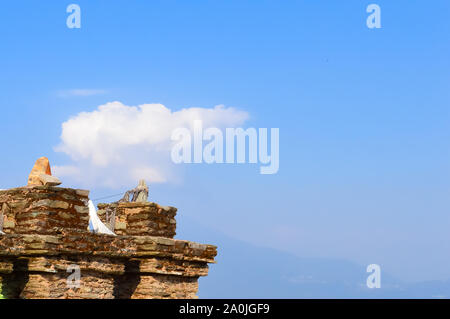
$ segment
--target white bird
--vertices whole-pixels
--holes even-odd
[[[89,200],[89,205],[88,203],[89,209],[89,217],[90,215],[89,224],[89,230],[94,233],[107,234],[117,236],[110,229],[105,226],[99,218],[97,214],[97,212],[92,200]]]

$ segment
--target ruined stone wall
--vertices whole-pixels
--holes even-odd
[[[119,205],[124,209],[117,214],[117,221],[124,221],[123,235],[115,236],[91,233],[87,231],[89,216],[87,205],[88,191],[46,186],[36,186],[0,191],[0,218],[3,218],[5,235],[0,235],[0,271],[1,293],[7,298],[196,298],[199,276],[206,276],[208,272],[208,263],[213,263],[217,252],[216,247],[183,240],[172,239],[176,228],[169,231],[165,227],[153,225],[174,219],[176,210],[151,203]],[[81,273],[81,280],[79,288],[69,288],[67,283],[69,265],[77,265]],[[167,237],[149,236],[149,234],[168,234]],[[129,234],[140,234],[135,237]]]
[[[3,220],[3,231],[8,234],[18,233],[25,234],[56,234],[64,230],[76,229],[81,230],[86,230],[89,220],[89,211],[87,205],[89,191],[55,187],[34,186],[36,187],[25,187],[12,189],[4,191],[0,191],[0,219]]]
[[[175,217],[177,210],[176,208],[167,206],[161,206],[155,203],[149,203],[131,202],[127,203],[99,204],[98,217],[113,231],[119,235],[125,235],[140,236],[144,235],[153,236],[159,236],[173,238],[176,233],[176,222]]]

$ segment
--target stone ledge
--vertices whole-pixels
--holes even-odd
[[[34,190],[40,191],[44,191],[44,194],[46,191],[61,192],[67,192],[72,194],[75,196],[85,197],[88,198],[90,191],[88,190],[80,189],[66,188],[54,186],[25,186],[21,187],[18,187],[4,190],[0,190],[0,200],[2,195],[7,195],[14,194],[18,192],[28,192]]]
[[[159,205],[158,203],[152,202],[123,202],[119,203],[99,203],[98,205],[99,209],[101,206],[105,206],[114,205],[121,207],[133,208],[140,207],[152,207],[161,208],[168,212],[172,212],[176,213],[177,209],[176,207]]]
[[[113,275],[136,274],[142,275],[149,274],[156,274],[192,277],[207,276],[209,268],[206,262],[202,262],[178,260],[167,258],[134,258],[130,259],[124,258],[110,258],[98,256],[83,256],[62,255],[58,256],[38,256],[4,257],[0,263],[0,274],[10,274],[14,272],[35,273],[54,273],[61,272],[66,274],[69,266],[75,264],[80,267],[81,273],[87,272]]]
[[[57,235],[15,234],[0,236],[0,256],[9,256],[56,255],[64,254],[67,255],[88,255],[110,257],[169,257],[177,260],[196,261],[210,263],[215,263],[214,258],[217,254],[217,247],[212,245],[200,244],[193,242],[160,237],[146,236],[112,236],[72,231]]]

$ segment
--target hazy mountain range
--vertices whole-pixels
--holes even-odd
[[[450,298],[450,280],[444,281],[430,281],[415,283],[405,283],[382,271],[381,281],[382,285],[380,289],[369,289],[366,285],[367,273],[365,267],[349,261],[329,258],[304,258],[270,248],[258,247],[206,229],[191,219],[184,217],[178,228],[178,238],[214,244],[218,246],[217,264],[210,265],[210,275],[199,280],[199,298],[206,298]]]

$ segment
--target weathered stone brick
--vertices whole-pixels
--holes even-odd
[[[4,219],[3,227],[6,235],[0,236],[0,279],[2,295],[8,298],[74,298],[78,299],[97,298],[197,298],[198,277],[208,275],[208,263],[213,263],[218,250],[214,246],[173,239],[176,228],[175,216],[177,208],[160,206],[155,203],[128,203],[99,205],[99,217],[104,220],[106,216],[106,209],[113,209],[116,213],[114,226],[117,236],[94,234],[87,231],[89,212],[86,205],[88,191],[70,189],[51,186],[34,186],[0,191],[0,205]],[[80,288],[67,287],[68,268],[74,265],[78,266],[81,274]]]

